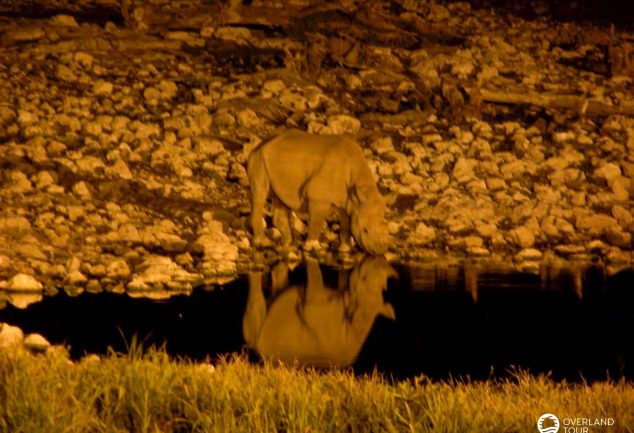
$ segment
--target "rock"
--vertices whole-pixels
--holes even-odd
[[[428,226],[421,222],[418,223],[414,232],[409,235],[408,239],[408,243],[414,245],[418,245],[420,246],[429,244],[433,242],[436,237],[436,233],[434,228]]]
[[[262,122],[254,111],[250,109],[245,109],[238,112],[236,116],[237,124],[241,126],[249,128],[249,127],[260,126]]]
[[[180,266],[167,257],[157,256],[152,256],[147,258],[135,269],[137,273],[127,285],[128,290],[136,291],[157,290],[167,289],[178,290],[190,290],[194,286],[202,283],[202,275],[195,273],[190,273],[186,271]]]
[[[92,90],[95,95],[104,96],[108,96],[112,94],[113,90],[114,87],[112,83],[107,81],[101,80],[97,80],[94,84]]]
[[[242,27],[218,27],[213,34],[215,38],[225,41],[231,41],[235,42],[239,44],[245,44],[249,43],[252,37],[249,29]]]
[[[542,261],[543,255],[539,250],[532,248],[525,248],[520,251],[514,258],[518,261]]]
[[[140,234],[138,230],[133,224],[127,223],[128,224],[123,224],[119,227],[118,231],[119,240],[130,243],[134,244],[141,243],[142,239]]]
[[[65,277],[63,283],[64,285],[75,286],[81,286],[85,285],[88,280],[86,276],[82,272],[78,270],[73,270],[68,272]]]
[[[56,72],[56,77],[61,80],[63,81],[70,82],[74,82],[77,80],[77,76],[68,66],[61,64],[60,63],[57,67]]]
[[[10,233],[30,231],[31,229],[31,225],[29,221],[25,217],[19,216],[13,216],[11,217],[0,217],[0,231],[10,232]]]
[[[575,225],[576,229],[581,231],[586,232],[592,236],[600,236],[608,230],[619,224],[613,217],[604,214],[584,213],[583,214],[577,215],[575,219]]]
[[[24,335],[22,330],[18,327],[10,325],[6,323],[0,323],[0,349],[17,348],[21,346],[24,339]]]
[[[432,2],[429,6],[429,11],[427,17],[430,21],[442,21],[448,19],[451,15],[449,11],[445,6]]]
[[[43,285],[32,276],[26,274],[20,273],[10,278],[5,288],[7,291],[26,292],[41,292],[43,289]]]
[[[26,349],[36,353],[42,353],[46,351],[51,345],[42,335],[36,333],[32,333],[27,335],[24,339],[23,344]]]
[[[73,16],[62,14],[61,14],[53,16],[50,20],[51,24],[59,26],[78,28],[80,26],[79,25]]]
[[[456,162],[452,171],[452,176],[460,183],[465,183],[474,179],[475,177],[474,171],[474,167],[477,161],[469,159],[463,158],[459,158]]]
[[[105,273],[108,278],[113,280],[124,279],[131,275],[131,271],[127,263],[124,259],[116,259],[109,263],[105,269]]]
[[[16,42],[33,42],[43,38],[47,35],[42,28],[38,27],[27,27],[25,28],[21,28],[11,31],[6,32],[2,35],[2,39],[7,41]]]
[[[73,60],[83,67],[88,69],[92,66],[94,61],[94,57],[91,55],[87,53],[81,52],[76,52],[73,56]]]
[[[160,92],[160,97],[164,99],[169,100],[175,97],[178,92],[178,88],[175,82],[170,80],[161,80],[159,84],[158,88]]]
[[[2,270],[8,268],[11,264],[11,260],[9,256],[2,254],[0,254],[0,270]]]
[[[144,89],[143,95],[145,100],[150,103],[156,103],[159,99],[161,95],[161,94],[160,90],[154,87],[148,87]]]
[[[613,179],[617,177],[621,176],[621,171],[620,167],[616,164],[612,163],[607,163],[602,165],[593,172],[593,177],[596,179],[601,179],[605,181],[607,185],[610,185]]]
[[[329,128],[331,133],[336,135],[341,134],[354,134],[358,133],[361,127],[361,122],[357,119],[351,116],[343,114],[339,114],[330,116],[327,121],[327,125]]]
[[[40,302],[43,298],[43,295],[40,293],[35,293],[13,292],[8,295],[8,300],[10,304],[19,309],[26,309],[29,305]]]
[[[89,200],[93,197],[92,196],[90,189],[86,183],[87,182],[81,181],[75,184],[74,184],[72,188],[73,194],[80,198],[84,200]]]
[[[118,177],[122,179],[129,180],[133,179],[133,175],[125,161],[121,159],[117,159],[113,165],[106,167],[105,172],[108,176]]]
[[[632,243],[632,236],[630,232],[625,232],[622,228],[616,225],[606,229],[605,234],[606,240],[612,245],[618,247],[630,247]]]
[[[532,230],[525,226],[521,226],[510,231],[509,233],[510,241],[521,248],[525,249],[534,246],[535,238]]]
[[[282,80],[276,79],[278,80],[269,80],[263,83],[261,90],[261,95],[266,98],[278,95],[284,90],[286,89],[286,86]]]
[[[630,211],[624,207],[620,205],[614,205],[611,210],[612,215],[618,222],[621,227],[631,227],[634,223],[634,217]]]

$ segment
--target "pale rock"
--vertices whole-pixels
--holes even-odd
[[[394,144],[393,146],[392,138],[388,136],[389,137],[383,137],[376,140],[371,143],[371,147],[374,152],[379,155],[382,155],[386,153],[395,151]]]
[[[251,32],[248,28],[242,27],[218,27],[213,34],[215,38],[225,41],[231,41],[235,42],[239,44],[245,44],[250,43],[252,37]]]
[[[22,216],[10,216],[8,217],[0,217],[0,231],[13,232],[25,232],[31,230],[31,224],[28,219]]]
[[[63,64],[59,64],[57,67],[56,72],[56,77],[61,80],[63,81],[70,82],[75,82],[77,79],[77,75],[67,66]]]
[[[274,80],[268,80],[263,83],[261,90],[261,95],[266,98],[268,98],[279,94],[286,89],[286,86],[282,80],[276,79]]]
[[[73,60],[80,65],[85,68],[90,68],[93,64],[94,60],[93,56],[87,53],[83,52],[75,52],[73,55]]]
[[[23,331],[19,327],[10,325],[6,323],[0,323],[0,349],[18,348],[22,345],[24,338]]]
[[[149,103],[156,103],[159,99],[161,97],[161,93],[160,90],[154,87],[146,87],[143,92],[143,96],[145,100]]]
[[[621,168],[617,164],[611,163],[607,163],[602,165],[594,171],[593,176],[594,178],[601,179],[605,180],[606,184],[610,185],[614,179],[621,176]]]
[[[289,89],[284,89],[279,96],[278,100],[282,106],[292,109],[294,111],[302,111],[307,109],[308,103],[307,99],[302,95],[295,92]]]
[[[431,21],[441,21],[449,19],[451,15],[449,11],[445,6],[433,2],[429,4],[429,11],[427,17]]]
[[[131,271],[125,259],[120,258],[112,261],[105,268],[105,275],[109,278],[115,280],[127,278],[131,275]]]
[[[613,226],[606,229],[605,234],[606,240],[612,245],[618,247],[632,247],[632,234],[624,231],[621,227],[617,226]]]
[[[618,223],[616,219],[610,216],[603,214],[598,214],[587,212],[576,214],[575,221],[575,225],[576,229],[581,231],[586,232],[592,236],[599,236],[605,233],[609,228],[618,227]]]
[[[33,124],[39,121],[39,119],[38,115],[30,111],[25,110],[23,109],[19,109],[18,111],[17,120],[20,125],[24,126]]]
[[[568,142],[572,142],[576,140],[576,136],[574,132],[570,131],[561,131],[557,132],[554,132],[552,135],[553,141],[558,144],[562,144]]]
[[[239,126],[248,127],[252,127],[261,125],[262,121],[258,118],[257,113],[250,109],[245,109],[240,111],[236,115],[236,121]]]
[[[436,238],[436,233],[434,228],[429,226],[421,222],[417,224],[415,229],[408,238],[408,243],[414,245],[426,245],[432,243]]]
[[[177,290],[189,290],[202,282],[202,275],[195,273],[189,273],[169,258],[160,256],[150,256],[144,260],[141,264],[136,267],[136,273],[127,285],[128,290],[135,291],[158,290],[166,289]]]
[[[43,289],[43,285],[32,276],[27,274],[19,273],[8,280],[5,288],[7,291],[26,292],[41,292]]]
[[[59,14],[54,16],[50,20],[51,24],[58,26],[78,28],[79,25],[74,17],[70,15],[63,14]]]
[[[618,201],[625,201],[629,200],[630,196],[630,192],[631,185],[630,180],[623,176],[617,176],[612,179],[609,183],[610,188]]]
[[[542,261],[543,255],[539,250],[532,248],[525,248],[520,251],[514,258],[518,261]]]
[[[354,134],[358,133],[361,127],[361,123],[358,119],[353,117],[349,115],[341,114],[330,116],[327,121],[327,125],[330,129],[332,133],[336,135],[341,134]]]
[[[160,96],[164,99],[170,100],[174,98],[178,93],[178,88],[175,82],[170,80],[161,80],[158,86],[160,92]]]
[[[618,222],[620,226],[625,227],[631,227],[634,223],[634,217],[630,211],[621,205],[614,205],[611,210],[612,215]]]
[[[75,163],[79,171],[83,174],[95,175],[96,174],[105,171],[105,164],[100,158],[93,156],[85,156],[75,161]]]
[[[453,168],[452,172],[452,176],[460,183],[465,183],[470,181],[475,178],[474,168],[476,164],[475,160],[460,157],[456,162]]]
[[[64,279],[63,284],[67,285],[76,286],[81,286],[85,284],[89,280],[80,270],[74,270],[67,273]]]
[[[8,268],[11,264],[11,259],[9,256],[2,254],[0,254],[0,270],[4,270]]]
[[[112,83],[107,81],[101,80],[97,80],[94,84],[92,89],[94,94],[96,95],[103,96],[108,96],[112,94],[113,90],[114,87]]]
[[[222,129],[231,127],[236,124],[236,119],[232,114],[225,110],[218,110],[213,117],[212,123],[214,127]]]
[[[36,353],[42,353],[46,351],[51,345],[42,335],[36,333],[32,333],[27,335],[24,339],[23,344],[26,349]]]
[[[133,224],[127,223],[120,226],[117,231],[119,239],[124,242],[128,242],[134,244],[141,243],[142,239],[140,234],[137,228]]]
[[[39,171],[33,180],[37,189],[43,190],[55,185],[55,181],[53,177],[49,171]]]
[[[122,159],[117,159],[113,165],[106,167],[105,172],[108,176],[118,177],[122,179],[129,180],[133,179],[133,176],[126,162]]]
[[[514,244],[524,249],[529,248],[533,246],[535,241],[535,237],[532,230],[525,226],[521,226],[510,231],[509,234],[510,241]]]
[[[507,187],[506,183],[503,179],[496,177],[488,177],[485,181],[487,189],[491,191],[498,191],[505,190]]]
[[[2,39],[17,42],[33,42],[43,38],[47,35],[42,28],[38,27],[23,27],[12,31],[4,33]]]
[[[73,185],[72,190],[73,194],[78,197],[84,200],[89,200],[92,198],[92,194],[89,187],[88,186],[85,181],[80,181]]]

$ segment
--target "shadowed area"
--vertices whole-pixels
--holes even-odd
[[[268,272],[256,272],[213,290],[198,288],[190,295],[176,295],[160,301],[110,293],[47,296],[23,309],[8,304],[0,312],[0,321],[19,326],[26,332],[39,332],[54,344],[67,343],[75,359],[87,353],[106,353],[108,346],[122,352],[134,336],[148,344],[165,344],[169,354],[199,359],[255,349],[256,357],[315,367],[351,366],[357,374],[377,370],[399,379],[425,374],[433,378],[462,377],[480,378],[508,376],[516,367],[536,372],[551,372],[555,379],[590,380],[633,376],[634,348],[630,334],[634,326],[634,270],[627,268],[613,273],[600,266],[581,266],[574,268],[543,267],[536,272],[525,272],[506,266],[465,263],[420,264],[416,267],[391,266],[382,258],[364,258],[348,269],[337,269],[309,259],[295,268],[280,262]]]

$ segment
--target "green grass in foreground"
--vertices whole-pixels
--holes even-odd
[[[270,365],[254,366],[241,357],[219,362],[214,370],[210,365],[171,359],[160,350],[141,351],[133,348],[129,355],[111,355],[98,361],[84,361],[71,365],[63,355],[38,356],[0,351],[0,433],[105,432],[480,432],[537,432],[536,421],[541,414],[550,412],[562,417],[613,417],[616,423],[613,427],[590,428],[590,432],[634,432],[634,385],[625,382],[586,385],[557,383],[546,378],[520,374],[512,380],[467,383],[457,382],[433,382],[424,378],[392,384],[378,376],[359,378],[344,372],[315,372]]]

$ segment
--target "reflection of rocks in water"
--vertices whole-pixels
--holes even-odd
[[[350,271],[339,270],[338,287],[331,287],[324,280],[319,263],[313,259],[306,259],[307,281],[305,285],[289,285],[288,278],[289,269],[287,263],[279,263],[271,270],[271,292],[267,299],[263,293],[263,273],[255,272],[249,275],[249,295],[243,321],[243,331],[246,342],[264,358],[303,365],[321,367],[343,367],[354,363],[378,315],[394,319],[395,315],[392,305],[383,301],[383,295],[389,277],[396,277],[396,273],[383,257],[366,257]]]

